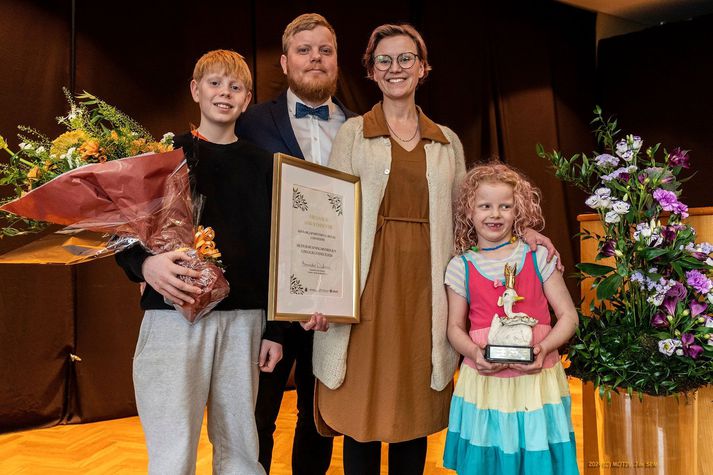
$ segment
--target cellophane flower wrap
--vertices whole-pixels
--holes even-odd
[[[69,130],[53,140],[28,127],[20,127],[27,135],[20,134],[20,151],[12,152],[0,136],[0,146],[10,154],[10,162],[0,169],[0,183],[14,187],[17,196],[4,199],[1,207],[6,223],[2,230],[4,235],[14,235],[39,231],[49,223],[64,225],[74,230],[82,230],[111,234],[106,247],[86,255],[86,259],[110,255],[138,242],[154,254],[180,249],[188,253],[192,259],[179,263],[202,273],[200,279],[184,278],[190,283],[203,289],[194,304],[176,307],[188,321],[195,322],[206,314],[228,295],[229,286],[220,267],[220,253],[215,249],[213,230],[196,227],[201,209],[200,197],[192,198],[187,162],[182,149],[172,150],[172,134],[166,134],[160,142],[155,141],[145,129],[117,109],[92,95],[85,93],[78,97],[79,103],[67,94],[71,107],[68,116],[57,118]]]
[[[624,390],[631,394],[667,395],[694,390],[713,382],[713,319],[712,244],[696,241],[696,231],[682,220],[688,217],[688,207],[680,201],[682,181],[678,175],[691,167],[688,151],[677,148],[668,151],[657,144],[647,147],[640,136],[620,134],[615,120],[603,118],[601,109],[596,107],[593,122],[598,143],[604,149],[591,155],[579,154],[567,159],[559,152],[545,152],[540,144],[537,149],[538,155],[550,161],[558,178],[583,190],[589,195],[585,204],[598,213],[604,231],[602,235],[584,231],[580,238],[597,240],[597,261],[608,258],[607,263],[581,263],[576,266],[579,279],[591,278],[597,297],[580,311],[580,325],[569,348],[570,374],[593,383],[602,396],[611,396],[611,391]]]

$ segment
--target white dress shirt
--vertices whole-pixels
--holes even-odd
[[[329,109],[329,117],[327,121],[321,120],[311,114],[299,119],[295,117],[296,103],[302,101],[288,88],[287,93],[287,106],[291,125],[298,143],[305,159],[314,163],[327,166],[332,144],[337,132],[346,119],[344,112],[330,98],[321,105],[326,105]]]

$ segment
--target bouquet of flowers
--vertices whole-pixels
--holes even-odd
[[[641,137],[629,134],[617,140],[617,121],[603,118],[601,109],[597,106],[593,123],[598,143],[605,149],[592,155],[578,154],[568,159],[556,151],[548,153],[538,144],[537,155],[550,161],[559,179],[577,186],[589,194],[586,204],[598,213],[604,230],[603,235],[587,232],[581,234],[581,239],[596,239],[598,247],[597,260],[608,258],[608,263],[581,263],[576,266],[580,280],[591,278],[597,297],[584,309],[580,309],[580,324],[569,351],[570,373],[597,386],[602,396],[620,388],[641,394],[666,395],[693,390],[713,382],[713,261],[713,244],[695,242],[695,229],[681,221],[688,217],[688,207],[680,201],[681,187],[680,173],[691,166],[688,151],[677,148],[669,151],[656,144],[645,149]]]
[[[158,253],[179,249],[188,251],[193,259],[181,264],[202,272],[199,279],[185,278],[190,283],[204,289],[194,304],[176,308],[191,322],[197,321],[228,295],[229,287],[221,269],[212,229],[195,228],[201,208],[200,203],[191,193],[187,164],[182,150],[172,150],[172,134],[166,134],[161,141],[155,141],[144,128],[109,104],[86,92],[75,99],[66,92],[70,107],[69,115],[57,119],[69,130],[53,140],[30,128],[22,127],[20,150],[15,153],[0,138],[0,147],[10,152],[10,162],[0,169],[0,183],[14,187],[17,196],[5,200],[0,208],[6,215],[9,223],[1,231],[6,235],[35,232],[52,223],[68,226],[74,230],[85,230],[113,235],[107,245],[87,253],[85,259],[109,255],[139,242],[151,252]]]

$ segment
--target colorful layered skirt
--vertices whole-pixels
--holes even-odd
[[[542,370],[539,374],[502,377],[480,375],[474,368],[463,363],[451,403],[447,437],[444,455],[444,467],[455,470],[460,474],[530,474],[545,475],[550,474],[563,475],[578,474],[575,439],[571,418],[571,401],[567,379],[561,364],[557,362],[554,366]]]

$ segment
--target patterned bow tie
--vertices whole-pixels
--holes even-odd
[[[315,108],[312,108],[302,103],[298,102],[297,101],[296,106],[295,118],[302,118],[308,115],[312,115],[320,119],[325,121],[329,119],[329,109],[327,105],[323,105]]]

